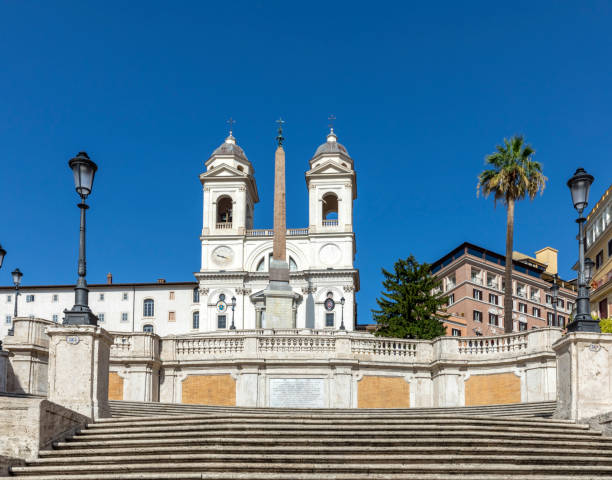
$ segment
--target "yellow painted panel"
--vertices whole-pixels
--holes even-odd
[[[410,407],[410,384],[402,377],[368,376],[364,376],[358,383],[358,408],[405,408]]]
[[[109,372],[109,376],[108,395],[109,400],[123,400],[123,393],[124,379],[117,374],[119,373],[113,372]]]
[[[521,393],[520,378],[513,373],[501,373],[503,374],[479,375],[470,376],[465,383],[465,404],[469,406],[478,405],[521,403]]]
[[[223,375],[189,375],[182,383],[182,403],[191,404],[201,404],[223,406],[236,406],[236,381],[228,374]]]

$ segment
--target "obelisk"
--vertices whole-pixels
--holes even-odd
[[[289,283],[289,267],[286,252],[286,203],[285,180],[285,154],[282,144],[284,139],[282,135],[282,120],[278,120],[279,124],[275,157],[274,208],[274,221],[273,254],[269,268],[269,286],[264,290],[265,302],[265,309],[264,324],[265,328],[294,328],[293,304],[294,295]]]

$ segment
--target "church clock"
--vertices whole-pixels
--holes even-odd
[[[228,246],[218,246],[212,253],[212,261],[217,265],[221,266],[225,266],[231,264],[233,260],[234,254],[233,250]]]

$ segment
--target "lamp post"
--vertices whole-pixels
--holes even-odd
[[[576,314],[573,321],[567,327],[568,332],[600,332],[599,323],[591,318],[590,314],[589,287],[591,279],[592,267],[592,261],[589,259],[585,260],[585,239],[584,224],[586,220],[582,214],[588,203],[589,190],[594,178],[582,168],[578,168],[573,176],[568,180],[567,184],[570,189],[573,204],[579,215],[578,219],[576,220],[579,225],[579,262],[578,285],[578,294],[576,304]]]
[[[234,313],[236,304],[236,300],[235,296],[232,296],[231,300],[232,312],[232,322],[230,328],[230,330],[236,330],[236,327],[234,321]]]
[[[80,212],[80,233],[79,248],[78,271],[78,278],[75,289],[75,303],[71,310],[64,310],[65,316],[63,322],[64,325],[89,325],[98,326],[98,317],[92,313],[88,305],[88,290],[86,280],[86,245],[85,241],[86,225],[86,211],[89,207],[85,203],[87,196],[91,193],[95,174],[97,170],[97,166],[89,157],[86,152],[79,152],[77,156],[73,158],[69,161],[69,166],[72,170],[74,176],[75,188],[82,201],[78,205]]]
[[[344,309],[345,299],[343,296],[340,300],[341,306],[341,324],[339,328],[341,330],[345,330],[344,319],[343,321],[344,313]]]
[[[550,291],[552,295],[552,303],[554,314],[552,326],[559,326],[558,323],[557,309],[559,286],[557,283],[558,274],[553,274],[553,282],[551,288],[550,286]]]
[[[18,314],[18,296],[20,295],[19,290],[23,273],[17,268],[11,273],[13,282],[15,286],[15,291],[14,314],[13,318],[17,318]]]

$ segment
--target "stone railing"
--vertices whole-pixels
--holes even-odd
[[[57,324],[48,320],[37,318],[16,317],[13,321],[13,335],[5,337],[4,342],[5,348],[9,350],[15,350],[18,346],[32,348],[39,350],[47,351],[49,344],[49,338],[46,333],[46,329]]]
[[[372,356],[380,358],[399,359],[406,360],[410,357],[416,357],[419,342],[408,340],[377,338],[371,339],[354,339],[351,343],[351,353],[360,356]]]
[[[322,225],[323,227],[327,227],[338,226],[338,220],[336,219],[332,219],[328,220],[322,220]]]
[[[216,223],[215,227],[216,227],[217,230],[227,230],[232,229],[232,225],[234,225],[230,222],[231,223]]]
[[[221,356],[233,356],[243,352],[244,348],[244,338],[240,337],[211,337],[197,337],[193,338],[176,338],[169,340],[164,340],[164,350],[168,342],[173,348],[171,349],[176,359],[181,359],[187,357],[195,357],[199,359],[214,358]]]
[[[113,335],[114,341],[110,351],[111,362],[116,362],[128,360],[131,361],[158,362],[160,357],[160,337],[154,334],[142,332],[129,333],[117,332],[108,332]]]
[[[249,229],[245,232],[247,237],[272,237],[274,233],[274,229]],[[301,228],[287,229],[287,236],[305,236],[309,234],[309,227]]]
[[[333,337],[291,336],[264,336],[258,338],[257,351],[259,354],[284,352],[317,353],[325,352],[326,353],[335,353],[336,349],[336,339]]]

